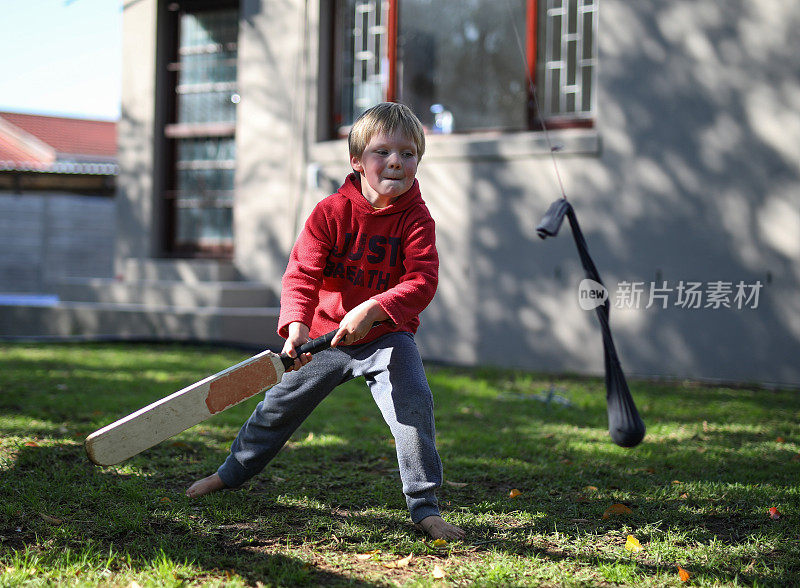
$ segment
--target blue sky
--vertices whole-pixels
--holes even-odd
[[[0,77],[0,111],[10,111],[117,120],[120,109],[122,0],[0,0],[0,51],[2,66]]]

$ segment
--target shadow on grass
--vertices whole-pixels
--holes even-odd
[[[46,554],[44,543],[58,546],[57,551],[68,553],[94,552],[102,560],[110,558],[109,569],[113,572],[149,573],[162,561],[172,562],[178,571],[185,567],[196,568],[200,580],[209,575],[216,577],[236,574],[252,585],[260,582],[272,585],[335,585],[371,586],[375,584],[310,563],[308,558],[302,559],[274,551],[285,550],[303,536],[303,522],[319,514],[312,509],[273,507],[261,516],[276,515],[283,519],[296,519],[297,537],[288,537],[284,529],[266,533],[258,523],[214,524],[202,523],[203,511],[214,507],[183,500],[164,490],[160,481],[98,468],[87,461],[80,445],[70,443],[45,447],[22,446],[14,458],[15,466],[3,472],[3,483],[0,489],[0,557],[8,557],[11,550],[32,549],[57,569],[69,563],[56,553]],[[225,500],[220,494],[217,505]]]
[[[800,551],[792,525],[798,510],[800,462],[792,462],[795,444],[776,442],[779,436],[799,436],[793,415],[800,414],[796,393],[631,383],[633,392],[649,430],[644,443],[631,451],[613,446],[606,431],[605,393],[600,380],[583,378],[568,380],[512,372],[434,369],[429,374],[437,405],[438,442],[448,480],[439,493],[446,515],[469,530],[468,554],[500,553],[610,569],[625,563],[650,576],[671,567],[623,555],[624,534],[634,531],[645,546],[672,530],[687,530],[673,548],[690,552],[702,543],[728,553],[720,562],[683,566],[708,582],[791,585],[800,581]],[[201,429],[164,443],[118,468],[98,469],[87,461],[79,441],[92,429],[141,404],[136,369],[90,366],[73,372],[59,361],[19,365],[17,381],[3,382],[0,435],[42,440],[5,454],[0,489],[0,553],[11,548],[80,545],[87,541],[130,555],[134,570],[145,571],[163,554],[175,562],[191,561],[202,570],[228,570],[252,583],[373,585],[356,577],[326,561],[327,554],[357,553],[365,544],[407,548],[421,537],[408,524],[389,433],[362,381],[342,386],[316,410],[267,470],[242,491],[222,493],[193,502],[182,497],[183,487],[217,467],[246,410],[232,409]],[[628,518],[603,520],[604,509],[619,501],[633,508]],[[541,393],[552,385],[572,404],[565,406],[540,402]],[[172,378],[146,390],[155,399],[179,387]],[[606,543],[586,554],[569,549],[589,537]],[[788,515],[777,522],[766,517],[766,508],[776,504],[787,506]],[[170,359],[162,368],[170,374],[187,370],[186,363]],[[55,369],[62,373],[31,381],[25,374]],[[754,556],[747,546],[757,541],[770,545]],[[148,380],[156,381],[160,362],[150,364]],[[119,398],[106,394],[123,377]],[[510,488],[523,490],[519,499],[508,500]],[[52,525],[42,515],[62,521]],[[194,372],[180,376],[193,382]]]
[[[346,446],[291,449],[285,461],[296,462],[306,476],[303,487],[280,488],[263,476],[255,479],[244,491],[224,492],[195,502],[179,496],[188,481],[174,479],[165,464],[187,460],[187,447],[163,445],[138,460],[152,465],[136,473],[121,473],[89,464],[79,443],[66,441],[52,446],[22,446],[13,458],[15,464],[3,473],[1,534],[2,549],[43,548],[42,538],[57,536],[58,547],[94,544],[100,552],[125,554],[134,572],[147,572],[160,557],[199,568],[200,573],[235,573],[249,583],[270,582],[280,585],[377,585],[313,562],[322,549],[357,552],[360,543],[411,531],[409,524],[374,512],[389,507],[394,512],[404,512],[398,481],[389,464]],[[638,573],[657,574],[669,569],[669,564],[658,565],[620,557],[625,531],[656,519],[695,527],[693,541],[718,541],[721,549],[731,549],[752,534],[772,534],[788,522],[770,526],[763,518],[741,511],[749,505],[762,504],[776,491],[775,500],[789,499],[797,490],[751,484],[708,470],[717,461],[701,456],[695,466],[709,473],[705,478],[726,485],[725,495],[711,500],[718,515],[704,514],[700,521],[689,512],[677,516],[675,510],[693,503],[676,496],[651,504],[634,499],[624,500],[635,512],[629,519],[603,521],[602,512],[614,496],[638,495],[644,485],[660,484],[670,488],[659,475],[624,468],[605,474],[582,465],[595,455],[591,450],[585,457],[573,449],[572,464],[557,462],[534,465],[539,475],[537,484],[518,484],[531,476],[531,464],[501,465],[486,471],[484,481],[469,479],[467,487],[442,487],[442,502],[452,515],[462,508],[488,522],[466,525],[475,553],[496,552],[611,569],[627,562]],[[797,563],[784,573],[763,574],[747,569],[748,558],[738,570],[688,564],[694,576],[719,582],[790,586],[797,581]],[[586,556],[565,551],[563,542],[578,541],[588,534],[616,537],[616,554]],[[606,498],[576,500],[578,487],[588,481],[611,486]],[[496,499],[507,490],[499,480],[505,478],[524,489],[523,497],[512,502]],[[736,471],[764,469],[757,459],[740,458],[733,466]],[[284,493],[302,495],[307,504],[279,505],[276,500]],[[523,511],[535,518],[534,524],[506,523]],[[659,447],[668,454],[683,446],[678,442]],[[275,552],[300,548],[303,558]],[[550,540],[554,526],[562,537],[561,543]],[[333,469],[350,470],[338,479]],[[637,533],[645,547],[650,536]],[[330,528],[337,528],[335,544],[330,537]],[[188,458],[202,452],[198,445]],[[463,455],[460,468],[470,459]]]

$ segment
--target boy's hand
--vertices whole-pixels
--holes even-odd
[[[331,347],[335,347],[340,343],[344,345],[351,345],[365,337],[372,327],[373,323],[388,320],[389,316],[378,303],[370,299],[357,306],[348,312],[339,324],[339,330],[331,342]]]
[[[296,349],[310,340],[309,335],[309,327],[302,323],[298,322],[292,322],[288,328],[288,336],[283,347],[282,352],[292,358],[295,358],[294,365],[286,370],[287,372],[296,370],[305,365],[312,359],[312,354],[306,353],[298,357]]]

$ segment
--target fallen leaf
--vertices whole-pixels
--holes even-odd
[[[63,523],[64,522],[60,519],[56,518],[43,513],[39,513],[40,517],[46,522],[50,524],[54,524],[58,525]]]
[[[390,569],[401,568],[407,567],[413,559],[413,554],[409,554],[409,555],[399,560],[392,562],[384,563],[383,566]]]
[[[27,447],[39,447],[39,445],[38,443],[33,441],[30,441],[23,444]]]
[[[677,566],[678,570],[678,573],[679,577],[682,582],[688,582],[688,581],[690,577],[690,573],[679,565]]]
[[[771,519],[775,519],[776,520],[780,518],[781,514],[776,507],[771,507],[768,511]]]
[[[191,447],[188,443],[181,441],[176,441],[172,443],[171,442],[171,446],[176,448],[187,449],[191,449]]]
[[[438,563],[434,567],[432,574],[435,579],[442,579],[446,576],[444,571]]]
[[[169,503],[173,502],[167,497],[162,497],[159,501],[159,502],[164,503]]]
[[[679,499],[684,500],[688,499],[688,493],[684,493],[679,496]]]
[[[612,505],[605,510],[602,516],[603,520],[609,518],[613,515],[625,515],[632,514],[633,510],[623,504],[618,503]]]
[[[521,495],[522,493],[521,491],[515,488],[509,492],[509,498],[515,498]]]
[[[438,548],[446,546],[448,543],[446,539],[441,538],[433,541],[432,544],[434,547]]]
[[[464,483],[452,481],[447,480],[449,481],[445,481],[445,483],[451,486],[459,488],[467,486],[467,483]]]
[[[625,549],[634,553],[644,550],[641,544],[633,535],[628,535],[626,541],[625,545]]]
[[[672,484],[677,485],[681,484],[683,483],[679,480],[674,480],[673,479]]]
[[[591,485],[585,487],[582,489],[586,492],[596,492],[598,491],[598,487]]]
[[[380,551],[376,549],[365,553],[359,554],[356,555],[356,559],[360,561],[365,561],[370,559],[375,555],[381,552]]]
[[[785,438],[781,437],[783,436],[778,436],[776,439],[776,443],[785,443]]]

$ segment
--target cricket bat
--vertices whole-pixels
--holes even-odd
[[[293,358],[267,350],[159,400],[90,434],[85,441],[85,450],[90,460],[98,465],[105,466],[119,463],[219,413],[264,391],[280,382],[285,371],[294,364]],[[298,355],[306,353],[316,353],[328,348],[338,330],[334,330],[303,345],[297,349]]]

